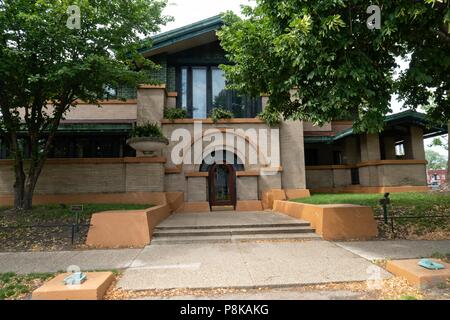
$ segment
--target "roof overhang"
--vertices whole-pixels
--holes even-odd
[[[448,133],[448,127],[430,123],[425,114],[413,111],[407,111],[403,112],[390,115],[385,118],[386,127],[391,126],[395,126],[407,124],[420,126],[424,128],[424,138],[426,139],[442,135]],[[306,143],[332,143],[349,136],[354,135],[353,128],[350,128],[337,133],[335,136],[328,136],[306,137],[304,138]]]
[[[169,31],[152,37],[152,48],[144,48],[139,51],[144,57],[150,57],[165,53],[171,54],[209,43],[214,42],[218,40],[216,33],[224,24],[220,15],[218,15],[186,26],[184,27]]]

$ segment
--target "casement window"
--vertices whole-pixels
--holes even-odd
[[[182,66],[177,69],[177,91],[179,92],[178,107],[186,110],[191,118],[198,119],[203,119],[208,117],[212,109],[217,108],[222,108],[232,111],[236,118],[255,118],[261,111],[261,98],[251,98],[244,96],[233,90],[226,90],[226,82],[223,71],[216,66]]]

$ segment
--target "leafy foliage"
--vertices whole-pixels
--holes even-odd
[[[164,118],[170,120],[183,119],[187,118],[188,115],[186,110],[181,108],[165,108],[164,113]]]
[[[161,130],[160,126],[157,124],[150,123],[146,123],[146,124],[135,126],[131,132],[130,133],[130,137],[134,138],[141,137],[165,138],[164,135]]]
[[[222,67],[232,87],[253,95],[263,92],[270,94],[271,112],[280,113],[286,118],[306,120],[319,125],[336,118],[355,120],[355,131],[377,132],[383,128],[383,116],[390,112],[391,95],[397,91],[409,107],[414,108],[427,105],[431,98],[435,103],[428,113],[432,118],[441,121],[447,121],[450,115],[449,96],[450,84],[448,74],[450,70],[448,19],[450,12],[448,0],[434,1],[430,0],[414,1],[405,0],[393,1],[371,1],[382,8],[382,30],[369,30],[366,23],[369,16],[366,12],[369,2],[361,0],[342,1],[292,0],[281,1],[269,0],[257,0],[256,8],[244,7],[243,12],[246,18],[242,19],[230,12],[224,16],[226,25],[219,34],[222,45],[228,53],[228,59],[234,64]],[[410,57],[410,67],[396,79],[396,57]]]
[[[275,127],[279,125],[282,120],[282,117],[280,113],[271,111],[270,108],[271,107],[266,107],[264,111],[259,114],[258,117],[264,121],[265,121],[266,124],[271,127]]]
[[[77,98],[94,104],[104,96],[105,88],[121,85],[134,86],[143,82],[151,83],[148,70],[156,68],[154,64],[142,57],[137,50],[142,47],[152,45],[149,41],[141,41],[142,36],[148,36],[159,30],[159,26],[169,20],[161,14],[166,4],[166,0],[97,0],[93,1],[77,0],[44,1],[40,0],[0,0],[0,100],[1,124],[8,138],[15,161],[15,180],[16,207],[30,209],[33,192],[59,124],[69,109],[75,107]],[[24,126],[29,138],[31,149],[31,164],[25,173],[23,162],[23,153],[17,135],[20,126]],[[69,29],[66,25],[69,16],[66,11],[70,5],[78,5],[81,13],[81,29]]]
[[[427,151],[426,149],[426,159],[428,162],[428,168],[434,170],[446,169],[447,165],[447,161],[446,157],[445,157],[439,153],[433,150],[428,149]]]
[[[212,122],[216,123],[220,120],[225,119],[230,119],[234,118],[234,116],[233,112],[223,108],[215,108],[213,109],[212,109],[209,116],[214,121]]]

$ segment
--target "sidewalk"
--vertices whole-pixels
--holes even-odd
[[[126,269],[118,285],[124,289],[137,290],[180,288],[245,287],[278,287],[335,282],[363,281],[369,279],[375,272],[380,274],[382,278],[391,277],[388,273],[368,261],[374,259],[397,258],[411,258],[429,256],[435,252],[446,253],[450,252],[450,240],[440,241],[381,241],[333,243],[325,241],[240,243],[222,244],[160,245],[149,246],[144,249],[131,249],[52,252],[0,253],[0,273],[9,272],[21,273],[66,271],[69,266],[75,265],[84,270],[97,270]]]
[[[433,241],[419,240],[392,240],[388,241],[367,241],[345,242],[338,242],[335,244],[368,260],[397,259],[422,258],[429,257],[435,253],[450,254],[450,240],[437,240]]]

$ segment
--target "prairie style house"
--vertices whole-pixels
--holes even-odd
[[[176,129],[183,129],[192,135],[192,144],[198,141],[207,146],[208,129],[217,128],[225,137],[227,130],[234,129],[235,136],[250,129],[266,132],[270,142],[270,127],[256,116],[266,107],[269,96],[249,97],[225,89],[226,81],[219,65],[228,63],[215,32],[223,25],[221,19],[217,16],[154,37],[152,48],[141,50],[144,56],[160,64],[161,68],[153,75],[160,85],[142,85],[136,89],[118,89],[111,93],[111,97],[101,103],[101,108],[81,102],[67,114],[36,189],[37,201],[63,201],[60,199],[81,199],[85,196],[99,197],[111,194],[131,195],[151,193],[184,194],[184,202],[178,210],[208,211],[214,205],[234,206],[239,210],[258,210],[269,206],[272,200],[308,196],[310,192],[354,192],[415,191],[428,190],[424,146],[424,138],[444,133],[448,129],[430,127],[421,113],[405,112],[387,117],[385,129],[381,134],[353,134],[351,121],[334,121],[322,127],[298,121],[283,121],[279,126],[279,142],[274,152],[280,157],[280,166],[268,168],[266,162],[250,163],[246,155],[233,144],[224,144],[222,151],[213,150],[199,163],[172,163],[172,150],[179,142],[173,141],[155,157],[147,157],[137,153],[125,143],[133,125],[150,122],[159,124],[169,140]],[[14,175],[6,141],[2,140],[0,154],[0,201],[10,203],[13,189]],[[218,106],[233,111],[234,119],[214,121],[208,118],[210,111]],[[164,119],[165,108],[184,108],[189,118],[172,120]],[[260,153],[260,145],[247,137],[242,137],[245,142],[245,149]],[[202,131],[195,134],[195,122],[202,122]],[[224,155],[234,161],[215,161]]]

